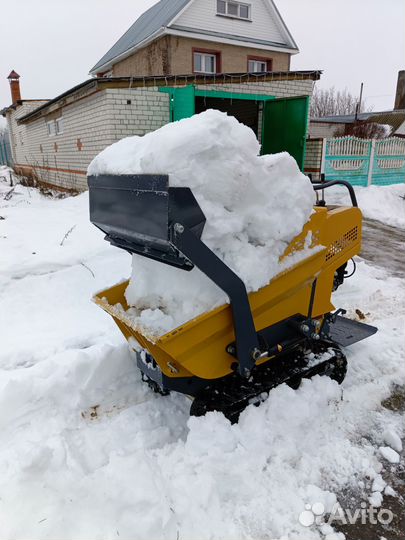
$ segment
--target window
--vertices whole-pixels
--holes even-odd
[[[248,56],[248,72],[251,73],[260,73],[267,72],[272,70],[272,61],[271,59],[259,58],[249,58]]]
[[[63,134],[64,128],[64,122],[63,117],[60,117],[55,120],[48,121],[47,124],[47,128],[48,136],[52,137],[53,136]]]
[[[238,2],[233,0],[217,0],[217,15],[224,16],[228,16],[233,18],[237,18],[247,20],[251,20],[251,4],[247,4]]]
[[[56,134],[63,134],[64,128],[64,121],[62,117],[59,117],[55,122],[56,130]]]
[[[56,134],[56,125],[54,120],[47,122],[47,127],[48,135],[51,136],[55,136]]]
[[[220,53],[215,52],[203,51],[193,51],[193,71],[196,73],[201,73],[214,74],[219,71],[220,61]]]
[[[217,13],[219,14],[226,15],[227,13],[227,2],[224,0],[218,0],[217,3]]]

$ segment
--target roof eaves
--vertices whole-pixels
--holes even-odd
[[[112,68],[114,64],[126,58],[132,54],[136,51],[147,46],[151,42],[164,35],[165,31],[165,27],[160,27],[158,30],[140,42],[131,47],[122,53],[112,58],[103,64],[96,64],[89,73],[89,74],[94,76],[98,73],[102,73],[103,71],[107,71]]]
[[[293,49],[287,44],[274,42],[252,38],[244,36],[240,36],[235,34],[229,34],[220,32],[210,31],[188,27],[174,25],[166,30],[169,34],[177,31],[187,33],[192,33],[199,34],[203,36],[212,36],[218,38],[257,44],[280,49],[284,49],[293,52],[298,52],[298,49]]]
[[[166,26],[169,28],[174,24],[176,20],[178,20],[181,15],[191,6],[189,5],[195,1],[193,0],[189,0],[175,15],[167,24]]]
[[[292,35],[288,28],[288,27],[280,13],[274,1],[272,0],[267,0],[267,2],[270,7],[275,13],[279,21],[280,26],[287,36],[291,43],[290,44],[291,48],[297,50],[299,53],[299,48]]]
[[[121,88],[125,88],[129,87],[134,88],[145,86],[162,86],[196,84],[221,84],[222,77],[222,84],[239,84],[241,80],[257,82],[258,79],[263,81],[284,80],[311,80],[315,81],[320,79],[322,71],[318,70],[308,70],[306,71],[287,71],[269,72],[264,74],[256,75],[250,74],[245,72],[241,73],[207,74],[201,75],[191,74],[187,74],[167,76],[125,77],[95,78],[89,79],[67,91],[18,119],[18,123],[24,123],[45,112],[49,108],[68,97],[88,87],[89,91],[93,87],[95,91],[105,86],[108,88],[114,87]],[[66,105],[71,105],[75,101],[72,101]]]
[[[24,123],[28,119],[32,117],[37,115],[43,111],[48,108],[65,98],[73,94],[78,91],[83,89],[87,86],[91,87],[91,85],[97,85],[97,79],[89,79],[75,86],[54,98],[48,101],[39,107],[18,119],[18,123]]]

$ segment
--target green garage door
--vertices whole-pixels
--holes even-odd
[[[191,85],[186,87],[176,88],[172,89],[171,96],[171,121],[177,121],[186,118],[192,117],[195,113],[195,87]]]
[[[262,146],[262,154],[268,154],[286,151],[295,158],[301,170],[303,170],[304,166],[308,120],[309,104],[309,96],[303,96],[269,101],[264,102],[263,117]]]

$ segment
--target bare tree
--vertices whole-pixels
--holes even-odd
[[[355,114],[357,105],[359,101],[359,97],[353,95],[346,88],[343,90],[337,90],[333,87],[326,89],[320,89],[315,86],[311,102],[311,118],[318,118],[326,116],[341,115]],[[359,112],[370,112],[373,108],[366,108],[363,102]]]
[[[391,126],[382,125],[377,123],[369,122],[357,122],[346,126],[345,135],[351,135],[359,138],[370,139],[382,139],[387,137],[390,135],[390,131]]]

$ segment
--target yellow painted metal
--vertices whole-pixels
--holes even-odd
[[[255,325],[257,331],[298,314],[307,317],[313,281],[317,280],[312,316],[319,319],[334,309],[331,299],[335,271],[352,257],[360,252],[362,215],[358,208],[333,207],[327,208],[315,207],[313,214],[300,235],[294,239],[281,259],[283,271],[271,280],[269,284],[258,291],[248,295]],[[233,359],[226,351],[226,346],[235,340],[231,310],[228,304],[200,316],[158,338],[148,336],[135,326],[124,312],[128,307],[124,295],[128,282],[124,282],[96,295],[93,300],[113,317],[122,332],[131,345],[131,338],[135,339],[141,347],[149,351],[165,374],[170,377],[189,377],[194,375],[206,379],[215,379],[230,374]],[[307,253],[307,247],[313,248],[313,252]],[[121,304],[124,309],[116,308],[117,304]]]

